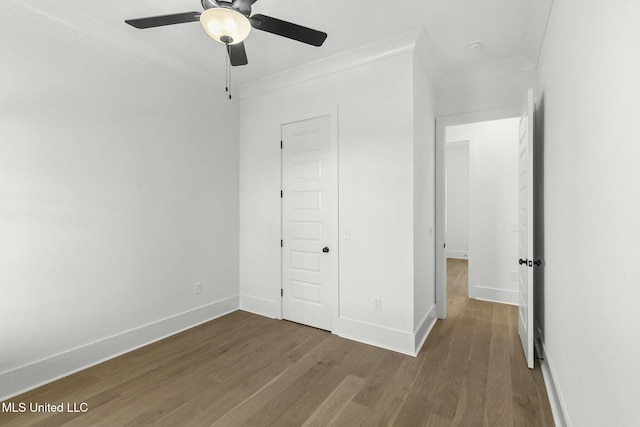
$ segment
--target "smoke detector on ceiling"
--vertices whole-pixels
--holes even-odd
[[[482,42],[478,41],[472,41],[467,45],[467,49],[470,51],[474,52],[475,51],[479,51],[482,47]]]

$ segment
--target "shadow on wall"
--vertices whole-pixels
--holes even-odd
[[[545,270],[544,231],[544,123],[544,94],[542,94],[536,107],[535,113],[534,146],[534,175],[535,179],[534,186],[534,228],[535,232],[534,236],[534,259],[543,261],[539,267],[534,269],[534,320],[536,331],[536,343],[539,344],[538,340],[544,342],[545,328],[545,285],[544,274]],[[539,347],[536,344],[536,348],[539,358],[542,354]]]

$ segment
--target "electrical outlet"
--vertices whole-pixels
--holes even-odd
[[[516,271],[512,271],[511,274],[511,280],[513,281],[517,281],[518,279],[518,272]]]
[[[195,294],[201,294],[202,292],[202,284],[203,283],[199,282],[195,284],[194,291]]]
[[[374,310],[379,311],[381,311],[381,298],[379,297],[374,297],[372,301],[372,305]]]

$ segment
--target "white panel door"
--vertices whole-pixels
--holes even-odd
[[[534,311],[533,276],[533,224],[533,175],[534,171],[533,164],[533,131],[534,127],[533,118],[534,113],[533,90],[529,89],[526,102],[520,121],[519,146],[519,273],[519,334],[528,367],[534,369],[534,336],[533,315]]]
[[[337,288],[338,275],[337,220],[337,148],[332,140],[330,115],[288,124],[282,126],[282,312],[284,319],[327,330],[332,330],[331,313],[332,292]]]

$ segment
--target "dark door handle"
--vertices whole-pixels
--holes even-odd
[[[520,265],[525,264],[525,265],[528,264],[528,259],[519,259],[519,263]]]
[[[324,247],[322,250],[323,253],[327,253],[331,250],[327,247]]]

